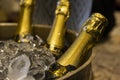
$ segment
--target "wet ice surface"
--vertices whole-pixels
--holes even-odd
[[[30,67],[30,62],[29,57],[24,54],[22,55],[21,55],[11,60],[9,64],[8,69],[7,79],[13,80],[17,79],[15,80],[22,80],[27,77],[28,72]],[[17,74],[16,75],[16,73],[17,73]],[[19,74],[19,75],[18,76],[18,74]]]
[[[34,40],[29,43],[18,43],[12,40],[0,41],[0,80],[43,80],[43,79],[45,76],[45,70],[48,70],[51,64],[53,64],[55,62],[55,58],[53,56],[50,51],[43,47],[42,43],[43,44],[44,43],[37,35],[36,40]],[[14,75],[16,76],[13,76]]]

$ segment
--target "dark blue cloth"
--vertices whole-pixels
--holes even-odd
[[[79,32],[81,28],[81,26],[85,20],[89,17],[91,10],[92,4],[92,0],[70,0],[70,6],[71,4],[70,11],[70,18],[68,20],[67,25],[66,23],[67,28],[71,29],[77,32]],[[36,0],[35,10],[34,13],[33,20],[34,24],[43,24],[52,25],[54,18],[55,14],[54,14],[56,7],[57,1],[59,0],[46,0],[48,1],[44,0]]]

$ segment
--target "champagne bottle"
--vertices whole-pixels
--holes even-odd
[[[102,34],[104,30],[108,23],[107,19],[101,14],[99,13],[95,13],[84,23],[80,33],[79,34],[77,38],[70,47],[70,49],[69,47],[67,51],[66,49],[66,51],[57,61],[50,69],[47,73],[50,73],[48,74],[50,79],[55,78],[56,78],[60,77],[64,75],[68,72],[75,69],[82,64],[82,62],[87,56],[89,52],[90,50],[91,52],[91,50],[97,41],[99,41]]]
[[[55,13],[55,17],[52,28],[49,35],[47,39],[47,45],[46,45],[49,50],[52,51],[53,55],[56,57],[60,56],[62,52],[62,50],[64,46],[64,38],[66,29],[65,24],[69,16],[69,1],[67,0],[62,0],[58,1],[57,7]]]
[[[33,8],[34,0],[20,0],[20,9],[21,7],[20,12],[20,18],[18,23],[17,30],[15,34],[15,38],[14,36],[15,40],[15,41],[20,42],[28,42],[31,41],[29,40],[33,38],[29,38],[27,37],[30,36],[32,33],[32,26],[31,28],[32,22],[32,14],[33,10],[32,12]]]

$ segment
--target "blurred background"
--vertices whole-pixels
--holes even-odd
[[[96,53],[95,59],[93,61],[93,71],[95,80],[120,80],[120,11],[116,10],[114,13],[116,22],[115,22],[116,24],[112,30],[109,34],[110,38],[105,41],[96,45],[97,46],[93,48],[93,53]]]
[[[86,5],[85,2],[86,4],[85,0],[81,0],[81,2],[78,0],[71,0],[72,5],[73,5],[71,13],[77,12],[76,13],[71,15],[74,16],[68,21],[70,22],[69,24],[73,26],[77,26],[79,24],[78,22],[82,22],[86,20],[80,21],[82,19],[80,18],[89,18],[87,17],[79,17],[80,19],[76,19],[79,15],[78,15],[79,13],[79,9],[85,13],[87,14],[85,15],[90,15],[95,12],[99,12],[101,13],[108,18],[109,22],[109,25],[105,32],[104,32],[102,40],[94,47],[93,52],[94,53],[96,53],[96,56],[94,60],[93,61],[93,67],[92,67],[94,75],[94,79],[97,80],[120,80],[120,0],[89,0],[87,1],[88,7],[87,5],[85,10],[84,7],[85,9],[84,5]],[[54,11],[56,6],[56,2],[59,0],[54,0],[54,2],[50,2],[53,0],[50,0],[46,2],[43,0],[36,0],[40,3],[38,4],[37,2],[37,7],[35,7],[36,11],[35,9],[36,14],[35,12],[33,16],[34,23],[40,24],[43,23],[43,24],[45,23],[49,25],[51,25],[53,21],[54,17]],[[20,9],[19,4],[19,0],[0,0],[0,22],[17,22],[19,19],[19,13]],[[78,29],[74,27],[69,28],[71,29],[76,30]],[[46,22],[39,22],[45,20]],[[44,6],[44,3],[46,3],[46,6]],[[83,9],[80,9],[80,7],[83,7]],[[52,3],[51,5],[47,3]],[[75,18],[74,17],[75,15],[77,17]],[[43,12],[41,15],[41,11]],[[43,10],[47,9],[46,10],[46,11]],[[50,8],[51,12],[49,10]],[[50,19],[47,18],[51,17],[50,18]],[[37,16],[39,15],[40,17]],[[90,7],[91,5],[91,9]],[[47,19],[48,21],[46,21]],[[79,26],[81,26],[80,24]],[[77,32],[79,31],[75,31]],[[79,6],[80,5],[82,6]],[[39,19],[40,18],[42,19]],[[73,22],[75,23],[72,23]]]
[[[92,67],[94,75],[94,79],[97,80],[120,80],[120,0],[93,0],[92,8],[92,12],[95,12],[96,11],[101,13],[105,15],[109,22],[109,24],[107,28],[103,34],[103,39],[100,41],[101,42],[97,44],[95,48],[93,48],[93,53],[96,53],[96,56],[94,60],[93,61],[93,67]]]

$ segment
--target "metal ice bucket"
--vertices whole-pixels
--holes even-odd
[[[84,62],[83,60],[83,65],[82,65],[75,70],[70,72],[62,77],[56,80],[93,80],[92,75],[92,71],[91,64],[93,59],[95,55],[93,52],[92,54],[91,54],[88,56],[85,57],[87,58]],[[0,23],[0,40],[4,40],[11,39],[11,38],[15,32],[17,25],[16,23]],[[49,27],[51,26],[45,25],[33,25],[33,29],[34,33],[35,34],[39,35],[43,40],[47,40],[46,39],[49,33],[51,28]],[[66,41],[69,45],[70,44],[74,41],[76,37],[76,33],[75,32],[71,30],[67,30],[66,37]]]

